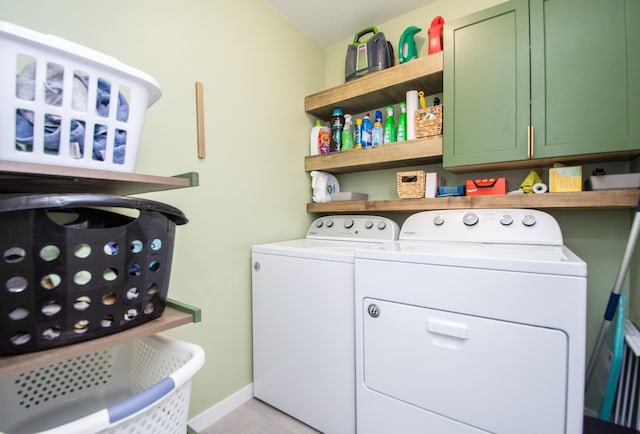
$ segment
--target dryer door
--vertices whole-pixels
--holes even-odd
[[[501,321],[369,298],[363,299],[363,370],[365,387],[394,399],[407,403],[420,411],[432,412],[471,426],[496,433],[540,434],[565,433],[565,426],[568,340],[566,334],[558,330]]]

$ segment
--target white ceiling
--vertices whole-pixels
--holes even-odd
[[[292,22],[305,33],[318,42],[321,46],[326,47],[348,38],[352,38],[361,30],[373,25],[377,26],[391,19],[435,1],[436,0],[264,0]]]

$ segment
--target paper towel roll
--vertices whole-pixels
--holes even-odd
[[[533,192],[536,194],[546,193],[548,190],[548,188],[546,184],[542,183],[537,183],[533,185]]]
[[[406,99],[407,121],[407,140],[411,140],[416,139],[415,124],[415,111],[419,109],[418,102],[418,90],[411,90],[406,93]]]

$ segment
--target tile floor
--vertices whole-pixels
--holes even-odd
[[[252,399],[233,411],[211,426],[200,432],[200,434],[315,434],[319,432],[257,399]]]

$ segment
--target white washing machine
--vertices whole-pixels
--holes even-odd
[[[550,215],[539,211],[516,209],[423,211],[410,216],[403,225],[398,242],[356,252],[356,366],[358,434],[397,433],[477,434],[482,433],[519,434],[582,434],[584,381],[587,274],[586,264],[564,246],[559,225]]]
[[[349,434],[355,431],[354,251],[359,248],[366,248],[398,239],[399,227],[393,220],[380,217],[354,215],[321,217],[312,222],[305,239],[252,246],[253,342],[254,396],[326,434]]]

